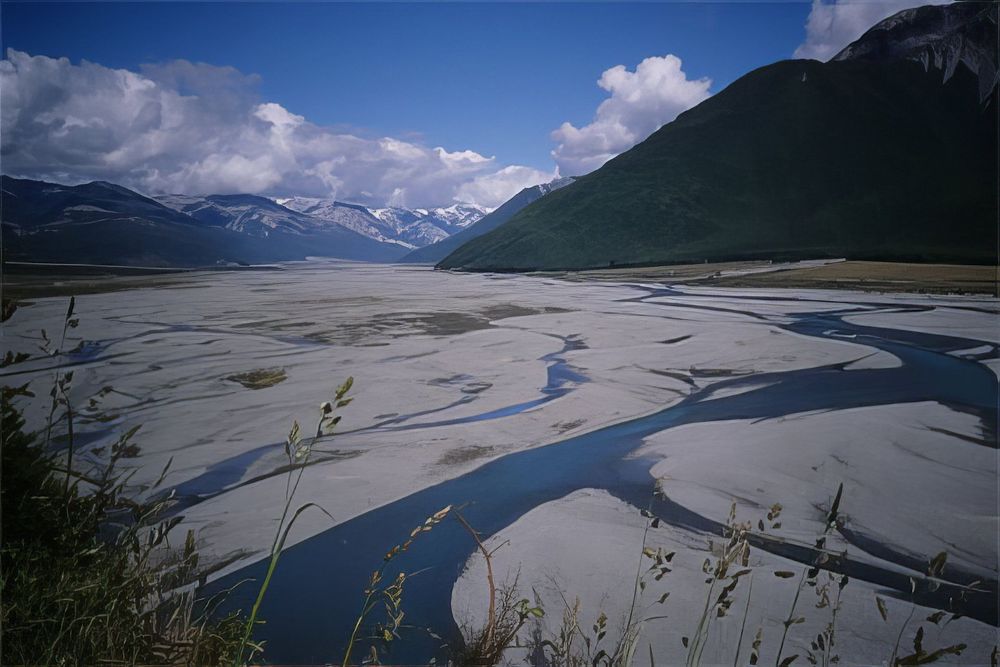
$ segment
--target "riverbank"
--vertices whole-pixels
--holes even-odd
[[[555,272],[547,274],[570,280],[595,280],[617,282],[661,282],[737,288],[835,289],[880,293],[913,293],[996,296],[998,292],[998,270],[996,266],[976,265],[957,265],[835,260],[816,260],[810,261],[782,263],[762,261],[733,262],[569,272]]]
[[[4,261],[2,267],[4,299],[27,299],[121,291],[130,289],[170,285],[174,283],[173,278],[191,274],[239,271],[281,271],[281,265],[239,265],[231,264],[207,267],[151,267]]]

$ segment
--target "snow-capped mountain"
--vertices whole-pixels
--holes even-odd
[[[430,245],[415,249],[400,260],[404,263],[435,263],[442,260],[463,244],[496,229],[529,204],[553,191],[568,185],[575,180],[571,177],[564,177],[550,182],[525,188],[509,200],[463,229]]]
[[[409,251],[447,236],[487,209],[462,205],[433,210],[379,209],[320,199],[297,198],[278,200],[250,194],[204,195],[169,194],[149,197],[112,183],[96,182],[72,186],[2,176],[0,218],[5,260],[110,265],[192,267],[304,260],[310,256],[381,262],[395,261]]]
[[[395,207],[388,208],[370,209],[370,213],[390,229],[392,234],[401,241],[413,248],[425,246],[447,237],[458,228],[447,229],[441,221],[429,218],[426,210],[414,210]]]
[[[5,261],[51,262],[156,267],[198,267],[302,260],[313,256],[384,262],[399,258],[407,249],[398,244],[380,242],[328,221],[287,209],[266,198],[249,195],[218,195],[202,196],[168,195],[152,198],[115,184],[100,181],[78,185],[65,185],[3,176],[0,180],[0,231]]]
[[[472,204],[458,203],[448,207],[431,209],[428,213],[431,216],[444,221],[452,226],[463,228],[470,226],[489,213],[494,209]]]
[[[251,235],[266,237],[273,231],[298,234],[322,231],[328,226],[324,221],[283,207],[269,199],[253,195],[221,195],[195,196],[175,195],[158,195],[154,198],[167,207],[207,224]]]
[[[371,255],[380,258],[406,251],[410,247],[388,238],[383,238],[365,223],[373,217],[362,207],[342,205],[336,209],[336,219],[295,210],[266,197],[244,194],[195,196],[174,194],[155,196],[156,200],[165,206],[206,224],[253,236],[268,238],[275,233],[282,235],[337,237],[345,244],[361,242],[371,245],[371,249],[381,246],[378,251],[372,250]]]
[[[297,197],[281,198],[274,200],[281,206],[303,214],[335,224],[378,241],[398,244],[409,248],[416,247],[408,243],[401,243],[393,227],[384,223],[372,214],[370,210],[363,206],[316,198],[295,196]]]
[[[399,244],[408,248],[419,248],[441,240],[472,224],[492,210],[488,208],[469,204],[456,204],[451,206],[431,209],[411,209],[398,207],[372,208],[331,200],[306,197],[275,198],[278,204],[291,210],[332,222],[379,241]]]
[[[397,235],[411,243],[416,247],[422,247],[444,239],[476,222],[493,209],[470,204],[456,204],[451,206],[429,209],[411,209],[396,207],[369,209],[373,215],[396,230]]]

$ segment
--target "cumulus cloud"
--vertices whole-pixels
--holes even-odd
[[[708,97],[711,80],[707,78],[690,80],[682,69],[682,60],[674,55],[651,57],[640,62],[633,73],[621,64],[604,71],[597,84],[612,95],[600,104],[591,123],[579,128],[566,121],[551,134],[558,146],[551,152],[561,174],[569,176],[584,174],[601,166],[607,161],[643,140],[663,125],[673,120],[680,113],[696,105]]]
[[[376,205],[435,206],[461,200],[495,207],[524,186],[550,179],[550,175],[526,167],[497,165],[494,159],[469,150],[453,151],[389,137],[366,138],[320,126],[274,102],[259,99],[257,79],[232,68],[180,61],[143,67],[139,72],[111,68],[85,61],[75,64],[64,58],[57,59],[10,50],[0,64],[0,87],[3,96],[0,130],[4,172],[12,175],[68,182],[106,179],[149,193],[176,192],[197,194],[239,192],[332,197]]]
[[[515,165],[505,167],[495,172],[479,176],[461,186],[456,196],[457,200],[466,202],[475,203],[483,201],[494,201],[503,202],[508,200],[524,188],[543,183],[547,183],[559,177],[558,169],[553,172],[545,172],[533,168]]]
[[[951,0],[836,0],[830,3],[819,0],[813,0],[811,10],[806,22],[806,40],[793,52],[796,58],[813,59],[825,61],[832,57],[878,22],[904,9],[929,4],[944,4]]]

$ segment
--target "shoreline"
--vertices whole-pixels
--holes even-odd
[[[719,287],[748,288],[823,289],[872,293],[976,295],[993,296],[1000,294],[1000,267],[989,265],[977,265],[840,260],[811,260],[787,263],[759,261],[672,265],[652,267],[570,271],[535,272],[527,275],[550,276],[575,281],[621,282],[625,281],[670,283]]]

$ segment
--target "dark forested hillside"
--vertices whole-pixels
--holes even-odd
[[[832,62],[784,61],[753,71],[589,175],[525,208],[500,228],[461,247],[443,261],[441,267],[477,270],[564,269],[748,258],[783,259],[814,257],[977,263],[996,261],[997,207],[997,109],[995,45],[977,43],[996,35],[996,7],[958,3],[908,11],[891,18],[893,32],[880,24],[855,44],[878,40],[878,48],[855,49],[864,57],[851,57],[849,48]],[[893,39],[905,40],[913,48],[891,49],[885,44]],[[914,38],[913,31],[943,29],[947,31]]]

